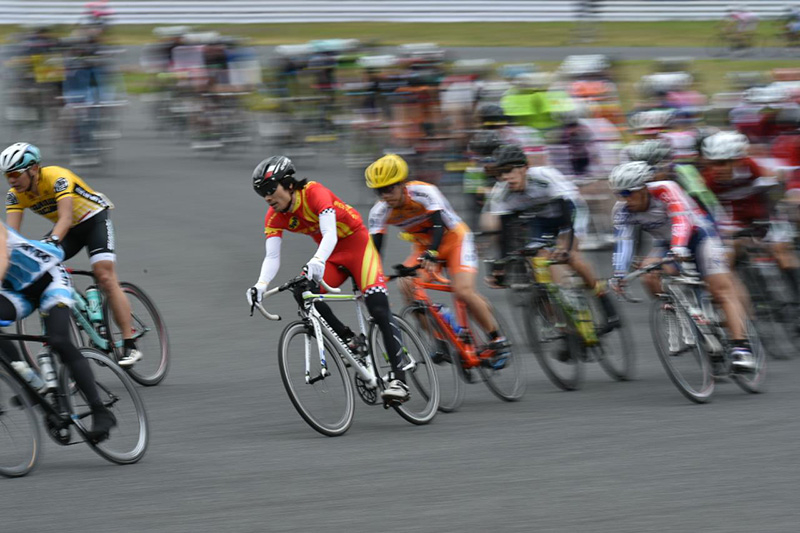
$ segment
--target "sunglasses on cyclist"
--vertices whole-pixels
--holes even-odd
[[[260,186],[259,191],[262,196],[268,196],[272,195],[276,192],[279,182],[276,180],[267,180]]]
[[[616,193],[619,197],[626,198],[630,197],[635,192],[643,189],[643,187],[638,187],[640,188],[630,189],[624,189],[616,192]]]
[[[9,179],[16,179],[28,173],[31,167],[29,167],[24,169],[16,171],[8,172],[6,172],[6,177]]]
[[[383,187],[377,188],[375,189],[375,193],[377,196],[381,196],[385,194],[388,194],[394,191],[398,184],[394,184]]]

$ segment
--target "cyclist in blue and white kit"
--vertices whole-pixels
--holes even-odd
[[[37,306],[42,315],[50,346],[59,356],[91,407],[93,423],[88,437],[95,442],[106,439],[111,428],[116,425],[116,418],[103,404],[99,397],[91,367],[70,338],[70,324],[72,297],[70,276],[61,264],[65,252],[56,244],[29,240],[0,222],[0,276],[2,280],[0,291],[0,325],[6,326],[29,315]],[[0,343],[0,356],[4,354],[13,360],[21,360],[16,348],[12,342],[2,339]]]
[[[620,199],[614,207],[613,214],[616,245],[613,261],[615,282],[611,286],[619,292],[624,288],[623,278],[629,271],[636,246],[636,226],[640,227],[654,238],[652,250],[642,262],[642,266],[652,264],[670,254],[678,261],[693,260],[710,293],[725,313],[732,346],[730,353],[733,368],[738,372],[752,372],[756,366],[745,331],[745,310],[737,296],[733,276],[728,268],[724,247],[711,220],[703,210],[674,181],[653,181],[654,169],[644,161],[625,163],[616,167],[609,176],[609,185]],[[658,275],[652,274],[642,278],[644,285],[653,295],[662,292]]]

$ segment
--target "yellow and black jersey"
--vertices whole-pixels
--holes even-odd
[[[6,212],[21,212],[28,208],[55,223],[58,219],[57,201],[68,196],[73,198],[73,206],[72,227],[111,207],[110,202],[102,195],[93,190],[79,177],[69,170],[61,167],[53,166],[41,167],[36,192],[19,192],[13,188],[8,191],[6,201]]]

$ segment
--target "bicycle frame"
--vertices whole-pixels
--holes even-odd
[[[96,330],[88,316],[88,303],[81,293],[74,287],[72,287],[72,296],[74,303],[72,307],[72,313],[78,326],[88,337],[93,346],[106,353],[110,353],[113,348],[120,348],[124,345],[122,340],[114,341],[113,346],[109,339],[103,338]],[[67,270],[69,274],[74,275],[88,276],[94,279],[94,273],[87,271],[68,269]],[[150,329],[145,327],[140,331],[135,332],[133,339],[137,339],[145,335]]]
[[[92,413],[87,412],[81,416],[77,415],[67,416],[63,414],[50,402],[15,371],[8,360],[4,357],[0,356],[0,367],[3,367],[6,371],[27,393],[31,400],[42,408],[45,418],[52,417],[53,420],[58,420],[62,428],[66,428],[68,425],[73,424],[75,419],[84,418]],[[0,332],[0,338],[6,339],[10,341],[24,341],[41,343],[47,345],[47,336],[35,335],[12,334]],[[64,392],[59,385],[54,394],[63,396]],[[55,397],[59,404],[61,403],[58,396]],[[85,438],[83,431],[78,428],[81,433]],[[79,442],[74,442],[70,444],[76,444]]]
[[[414,300],[430,311],[439,328],[447,335],[447,340],[458,349],[464,368],[473,368],[481,365],[481,357],[476,352],[474,344],[468,341],[473,337],[468,321],[468,313],[466,304],[459,299],[455,298],[456,314],[456,320],[464,334],[456,334],[449,322],[442,317],[441,312],[437,310],[432,300],[428,297],[426,290],[453,293],[450,281],[437,273],[432,273],[433,282],[423,281],[417,277],[413,278],[414,288]]]

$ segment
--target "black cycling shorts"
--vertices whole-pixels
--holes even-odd
[[[66,260],[70,259],[85,247],[92,265],[99,261],[116,261],[115,246],[115,238],[113,226],[107,210],[105,210],[71,228],[62,242]]]

